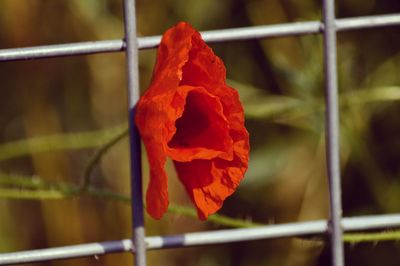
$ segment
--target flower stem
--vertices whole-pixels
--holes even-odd
[[[44,190],[40,189],[38,190],[20,189],[0,188],[0,197],[2,198],[15,199],[28,199],[32,200],[55,199],[62,199],[66,198],[72,195],[69,195],[64,192],[57,190],[52,190],[46,189]]]
[[[91,182],[91,175],[93,171],[94,168],[105,153],[113,146],[119,141],[128,135],[128,128],[126,127],[120,132],[119,132],[110,139],[105,143],[98,149],[96,151],[90,159],[86,165],[83,176],[83,183],[81,189],[86,190],[90,186]]]
[[[364,242],[375,242],[373,243],[384,241],[399,241],[400,239],[400,230],[393,230],[391,231],[374,232],[368,233],[348,233],[344,234],[343,238],[345,242],[353,244]]]
[[[129,196],[124,195],[107,190],[100,189],[89,186],[85,191],[79,187],[66,184],[47,184],[37,177],[26,177],[18,175],[12,175],[0,174],[0,184],[15,185],[20,188],[0,188],[0,198],[32,200],[57,200],[80,196],[89,196],[94,198],[98,198],[117,201],[129,204],[131,203]],[[400,241],[400,230],[366,233],[348,233],[344,234],[344,242],[352,244],[367,242]],[[223,215],[215,214],[208,217],[207,221],[219,225],[235,228],[244,228],[262,226],[267,225],[246,220],[228,217]],[[197,218],[197,214],[194,208],[170,204],[168,211],[171,214],[175,214],[195,218]]]

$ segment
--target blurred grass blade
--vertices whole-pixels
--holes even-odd
[[[369,89],[357,90],[345,93],[340,96],[340,104],[343,108],[343,106],[347,106],[365,104],[377,102],[381,102],[392,101],[400,100],[400,86],[390,86],[388,87],[384,87]]]
[[[247,118],[259,119],[260,118],[266,119],[267,118],[273,118],[279,116],[283,116],[287,115],[295,110],[303,113],[304,111],[310,109],[304,101],[289,97],[281,96],[270,96],[257,102],[250,103],[245,106],[245,114]]]
[[[242,100],[245,107],[245,114],[247,118],[254,119],[273,119],[275,120],[280,118],[293,119],[310,115],[311,113],[324,111],[324,100],[321,98],[314,101],[307,101],[291,97],[263,94],[251,87],[251,93],[245,95],[244,99]],[[395,101],[400,100],[400,86],[391,86],[387,87],[384,87],[369,89],[356,90],[340,94],[340,107],[350,107],[354,105],[360,105],[383,102]],[[239,93],[244,89],[248,89],[248,86],[242,87],[237,83],[233,83],[237,86]]]
[[[116,136],[119,135],[126,130],[127,126],[125,124],[111,128],[97,131],[74,133],[67,133],[48,136],[42,136],[5,143],[0,146],[0,161],[42,152],[58,150],[73,150],[97,147],[103,145]]]

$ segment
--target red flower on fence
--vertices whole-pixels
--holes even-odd
[[[158,49],[157,61],[154,70],[151,85],[138,102],[135,119],[146,148],[150,167],[150,180],[146,196],[147,212],[156,219],[160,219],[167,210],[169,202],[168,198],[167,177],[164,167],[168,156],[173,160],[180,180],[184,185],[197,209],[199,218],[203,220],[221,208],[224,200],[234,192],[242,179],[248,167],[249,151],[249,138],[248,133],[244,126],[244,113],[236,91],[226,85],[226,71],[222,60],[215,55],[202,39],[199,33],[187,23],[182,22],[166,31]]]

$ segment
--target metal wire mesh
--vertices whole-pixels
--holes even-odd
[[[112,52],[125,51],[127,59],[131,152],[131,167],[133,234],[133,240],[123,240],[85,244],[61,247],[0,254],[0,265],[14,264],[91,256],[119,252],[133,251],[135,255],[135,265],[142,266],[146,265],[146,250],[226,243],[232,242],[326,233],[330,235],[332,258],[332,266],[344,266],[344,256],[342,236],[343,231],[350,231],[372,229],[381,229],[400,226],[400,215],[384,215],[341,218],[342,208],[340,186],[339,141],[339,128],[338,93],[336,61],[336,32],[342,31],[366,28],[400,25],[400,14],[340,19],[335,19],[334,0],[323,0],[323,22],[313,21],[209,31],[201,33],[207,42],[223,42],[295,35],[314,34],[322,33],[324,38],[324,57],[326,101],[326,143],[330,199],[330,219],[314,221],[272,225],[246,229],[237,229],[190,233],[179,235],[146,237],[143,220],[142,186],[140,162],[140,139],[132,119],[136,102],[139,98],[138,79],[138,63],[137,59],[138,49],[145,49],[157,47],[161,36],[143,37],[139,39],[136,35],[136,21],[134,0],[124,0],[124,11],[125,39],[62,44],[22,48],[0,49],[0,61],[9,61]]]

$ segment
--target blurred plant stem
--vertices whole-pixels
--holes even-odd
[[[363,242],[371,242],[375,243],[383,241],[399,241],[400,239],[400,230],[395,230],[391,231],[376,232],[370,233],[356,233],[344,234],[343,237],[344,241],[348,243],[355,244]]]
[[[0,184],[7,187],[0,188],[0,198],[17,199],[43,200],[62,199],[81,196],[87,196],[123,202],[129,204],[131,203],[130,197],[107,190],[100,189],[88,186],[84,190],[79,186],[61,183],[53,184],[47,183],[36,177],[31,178],[30,176],[12,175],[0,174]],[[253,227],[263,225],[246,220],[236,219],[221,215],[213,215],[207,220],[216,224],[232,227]],[[171,204],[170,204],[168,212],[172,214],[177,214],[197,218],[197,212],[192,208]]]
[[[107,190],[99,189],[92,187],[88,187],[84,191],[80,187],[66,184],[48,184],[35,177],[34,178],[19,176],[9,176],[4,174],[0,174],[0,184],[7,185],[19,186],[19,188],[0,188],[0,198],[34,200],[45,200],[66,199],[71,197],[86,196],[122,202],[127,204],[131,204],[130,197]],[[353,244],[364,242],[397,241],[400,240],[400,230],[396,231],[389,231],[369,233],[348,233],[344,234],[344,241]],[[263,226],[267,226],[267,224],[263,224],[241,219],[233,218],[218,214],[214,214],[208,218],[207,222],[234,228],[245,228]],[[170,203],[168,213],[190,217],[197,218],[197,214],[195,209]]]

